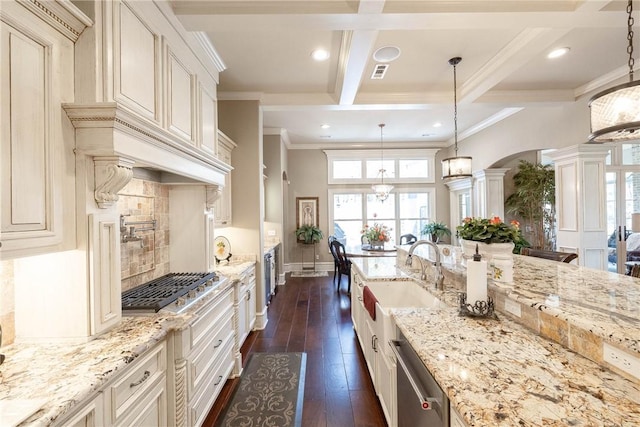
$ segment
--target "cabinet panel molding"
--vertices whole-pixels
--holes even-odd
[[[120,266],[119,223],[114,218],[114,214],[91,214],[89,218],[89,268],[91,299],[92,320],[91,333],[97,334],[108,329],[116,324],[121,318],[121,291]]]

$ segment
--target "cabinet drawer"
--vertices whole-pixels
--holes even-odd
[[[189,357],[191,364],[191,389],[197,389],[205,376],[210,375],[211,370],[219,356],[224,350],[228,341],[233,341],[234,336],[233,321],[233,313],[231,308],[223,313],[225,319],[221,319],[219,327],[207,338],[207,341],[200,351],[195,351],[193,355]]]
[[[150,387],[152,387],[159,377],[164,377],[166,368],[166,347],[164,342],[151,350],[140,359],[132,364],[110,388],[110,392],[112,403],[113,420],[118,420],[119,417],[140,400]]]
[[[122,419],[117,421],[114,425],[120,427],[149,427],[164,426],[168,425],[167,420],[167,404],[166,377],[163,376],[139,398],[135,406],[131,407],[126,413],[124,413]]]
[[[191,348],[196,348],[210,331],[212,326],[219,322],[221,317],[226,310],[233,307],[234,299],[233,291],[235,287],[231,286],[219,294],[214,301],[211,302],[209,306],[205,307],[202,311],[198,312],[199,319],[194,322],[190,328],[191,340]]]
[[[190,400],[189,406],[191,411],[191,425],[198,426],[202,424],[214,402],[222,389],[234,366],[233,355],[233,340],[232,336],[225,344],[219,355],[219,359],[216,362],[211,372],[207,372],[202,383],[202,387],[197,389]]]

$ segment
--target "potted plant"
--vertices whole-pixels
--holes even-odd
[[[522,219],[526,230],[530,230],[528,236],[531,241],[531,246],[537,249],[553,250],[555,242],[555,174],[552,166],[522,160],[519,164],[518,171],[513,177],[515,191],[505,201],[508,213],[513,214]]]
[[[421,231],[422,235],[430,236],[432,242],[438,243],[440,239],[446,236],[451,236],[451,230],[442,222],[431,222],[426,224]]]
[[[476,249],[489,260],[496,253],[509,254],[514,253],[515,243],[520,242],[522,238],[518,221],[513,220],[506,224],[500,217],[495,216],[491,218],[468,217],[464,219],[461,225],[456,227],[459,236],[462,240],[462,245],[464,253],[468,257],[472,256]]]
[[[323,233],[321,229],[313,225],[301,225],[295,232],[297,240],[302,241],[307,244],[311,244],[320,242],[323,237]]]

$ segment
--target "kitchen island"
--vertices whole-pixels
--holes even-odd
[[[634,296],[640,287],[633,279],[604,272],[542,260],[516,256],[516,273],[513,286],[505,288],[490,284],[489,291],[497,301],[498,320],[460,317],[456,306],[458,292],[463,289],[464,268],[453,264],[445,266],[445,290],[435,290],[431,284],[423,283],[427,289],[447,304],[437,309],[419,308],[392,309],[391,314],[395,322],[449,398],[451,405],[469,426],[557,425],[610,426],[640,426],[640,381],[626,378],[571,350],[569,345],[602,361],[601,344],[595,333],[572,330],[573,325],[597,325],[596,332],[609,331],[612,341],[630,352],[637,347],[639,337],[637,300]],[[354,267],[365,281],[419,276],[419,271],[404,268],[408,247],[399,247],[398,265],[403,266],[397,275],[395,261],[382,258],[354,259]],[[622,310],[611,313],[608,322],[604,314],[590,316],[588,312],[601,310],[596,294],[606,288],[616,290],[615,304]],[[542,321],[527,310],[521,311],[521,317],[506,315],[504,309],[506,299],[558,320],[547,332],[548,318]],[[560,303],[559,307],[547,307],[548,286],[555,286]],[[523,324],[534,323],[534,317],[539,326],[537,330]],[[605,292],[606,300],[603,305],[611,304],[609,292]],[[416,255],[429,258],[428,253],[417,250]],[[553,285],[549,282],[554,271],[557,278]],[[575,304],[583,299],[591,304]]]

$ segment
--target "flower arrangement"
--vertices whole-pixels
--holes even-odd
[[[474,218],[468,217],[464,219],[461,225],[456,227],[459,237],[466,240],[481,242],[489,244],[492,243],[501,243],[516,242],[521,239],[521,233],[518,221],[513,220],[508,224],[504,222],[500,217],[496,216],[490,218]]]
[[[392,230],[385,225],[382,225],[375,222],[373,226],[365,225],[361,232],[361,235],[367,238],[369,242],[378,241],[388,242],[390,239],[390,231]]]

